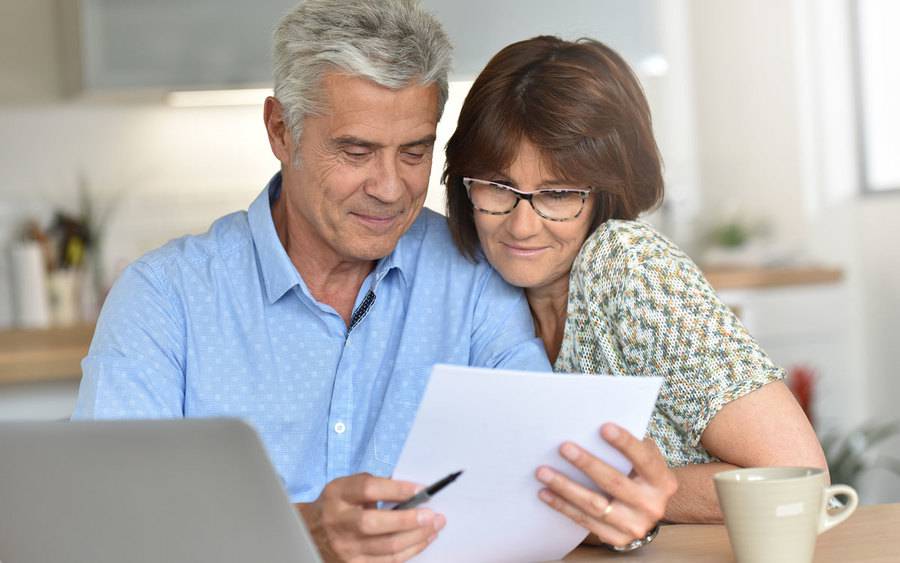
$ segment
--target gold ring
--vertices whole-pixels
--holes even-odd
[[[601,519],[605,520],[608,516],[613,510],[613,507],[612,502],[609,502],[602,512]]]

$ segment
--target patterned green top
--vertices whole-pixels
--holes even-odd
[[[700,438],[710,420],[725,404],[784,376],[784,371],[774,365],[727,306],[723,304],[690,258],[646,223],[636,221],[609,220],[586,240],[571,271],[565,336],[554,369],[559,372],[577,372],[629,376],[656,375],[665,377],[648,430],[671,467],[717,460],[700,445]]]

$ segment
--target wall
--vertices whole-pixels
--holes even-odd
[[[701,198],[704,210],[715,210],[718,216],[738,213],[756,219],[766,217],[781,240],[799,241],[805,233],[802,193],[795,189],[801,182],[798,148],[798,125],[794,105],[795,92],[790,3],[777,0],[749,1],[731,1],[722,2],[691,1],[691,18],[695,82],[694,87],[697,121],[698,159]]]
[[[724,2],[690,1],[696,100],[698,165],[703,215],[716,216],[729,209],[770,218],[775,233],[801,256],[845,269],[845,296],[842,310],[834,314],[846,317],[844,386],[827,417],[837,417],[852,425],[870,419],[896,418],[896,402],[900,395],[895,354],[900,338],[900,265],[900,195],[862,196],[859,187],[847,2],[840,0],[731,0]],[[874,470],[868,477],[862,496],[871,501],[900,500],[900,478]],[[900,439],[882,448],[882,454],[900,457]]]
[[[47,225],[55,209],[78,210],[78,180],[83,176],[99,209],[116,205],[105,234],[104,261],[112,273],[123,263],[181,233],[201,231],[219,214],[246,207],[278,165],[269,151],[259,107],[204,109],[176,109],[154,106],[104,105],[84,103],[52,103],[39,105],[0,108],[0,170],[4,171],[0,186],[0,245],[5,246],[23,220],[32,216]],[[8,314],[0,324],[8,324]]]

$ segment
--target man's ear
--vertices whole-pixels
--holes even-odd
[[[283,110],[281,104],[276,98],[270,96],[266,98],[264,105],[264,120],[271,149],[274,155],[281,163],[286,165],[290,163],[293,146],[293,141],[290,136],[290,132],[283,118]]]

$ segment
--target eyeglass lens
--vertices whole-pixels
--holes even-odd
[[[548,218],[562,220],[575,218],[580,212],[584,204],[585,198],[581,192],[575,191],[559,191],[554,190],[535,193],[530,200],[536,212]],[[474,206],[490,213],[504,214],[513,210],[519,198],[516,193],[502,186],[484,181],[472,180],[469,189],[470,198]]]

